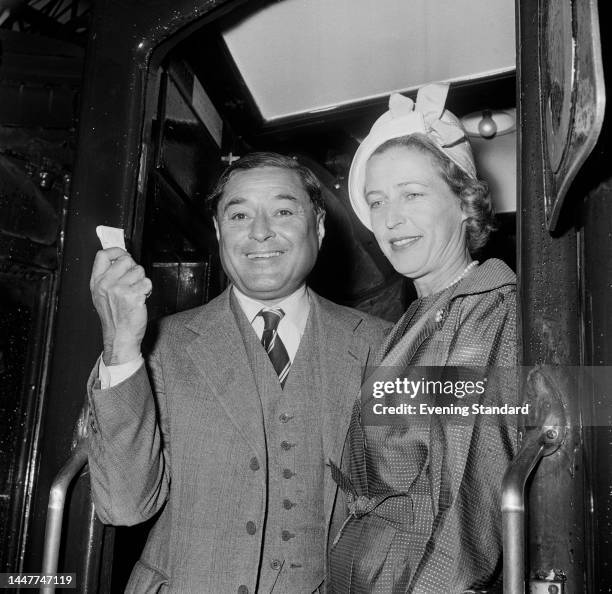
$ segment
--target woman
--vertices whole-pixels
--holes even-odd
[[[478,180],[470,146],[457,118],[444,109],[448,85],[428,85],[419,91],[416,103],[397,94],[391,97],[389,111],[379,118],[355,155],[349,178],[350,202],[362,222],[373,232],[382,250],[397,271],[413,280],[418,297],[392,330],[381,349],[374,380],[392,380],[405,370],[433,380],[468,367],[472,374],[485,367],[479,378],[487,388],[462,400],[454,395],[418,395],[413,403],[485,405],[515,402],[513,383],[516,352],[516,310],[515,275],[503,262],[493,259],[480,264],[470,256],[484,245],[493,226],[493,212],[486,184]],[[499,585],[501,566],[500,482],[514,451],[515,433],[514,420],[507,416],[435,414],[399,416],[387,421],[372,414],[372,379],[356,405],[344,453],[344,473],[332,465],[332,472],[348,498],[350,514],[332,546],[330,557],[330,581],[334,592],[410,592],[422,594],[445,594]]]

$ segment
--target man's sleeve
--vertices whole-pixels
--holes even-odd
[[[99,360],[99,371],[98,375],[101,389],[107,389],[115,386],[126,380],[137,371],[144,362],[144,360],[141,354],[137,358],[123,364],[105,366],[102,356]]]
[[[156,358],[151,357],[149,374],[145,365],[140,365],[136,372],[120,383],[107,389],[101,389],[97,364],[88,381],[89,415],[89,464],[93,499],[98,516],[103,522],[118,525],[133,525],[147,520],[161,509],[169,493],[170,462],[167,449],[166,420],[166,403],[160,365]]]

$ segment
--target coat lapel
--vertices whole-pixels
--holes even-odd
[[[262,461],[266,459],[263,415],[256,389],[256,383],[246,352],[243,339],[230,306],[230,289],[227,289],[223,294],[203,308],[186,326],[198,335],[185,349],[200,377],[207,385],[239,432]]]
[[[442,294],[432,305],[426,314],[421,316],[406,332],[405,328],[415,314],[416,304],[412,305],[396,326],[401,328],[401,332],[393,332],[395,340],[384,345],[386,353],[382,361],[375,372],[377,380],[394,379],[398,369],[404,369],[408,366],[424,341],[441,328],[446,318],[448,308],[455,294],[455,291]],[[453,486],[462,477],[465,460],[461,456],[456,461],[445,460],[446,442],[453,437],[445,434],[443,419],[432,417],[430,424],[430,464],[432,496],[434,509],[434,516],[438,513],[441,501],[447,503],[450,495],[446,479],[448,468],[452,468]],[[433,356],[431,362],[424,362],[420,365],[439,365],[439,356]],[[385,377],[386,372],[390,374],[389,378]],[[470,435],[462,436],[469,440]],[[470,427],[461,427],[461,429],[470,429]]]
[[[328,303],[317,296],[312,291],[314,312],[317,317],[320,339],[319,350],[321,374],[322,404],[322,437],[325,460],[331,460],[339,464],[353,405],[358,397],[365,365],[368,359],[370,348],[366,341],[356,335],[355,331],[362,322],[362,318],[339,308],[332,308]],[[330,472],[325,472],[325,493],[324,508],[328,522],[331,515],[335,493],[337,489]]]

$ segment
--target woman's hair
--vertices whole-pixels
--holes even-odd
[[[233,163],[223,171],[212,191],[205,200],[205,205],[208,211],[212,216],[216,216],[218,204],[223,194],[226,185],[234,172],[267,167],[275,167],[295,172],[299,177],[306,192],[310,198],[314,210],[317,214],[325,212],[325,205],[322,193],[320,182],[310,169],[301,164],[294,158],[271,152],[254,152],[246,155]]]
[[[476,252],[484,246],[488,240],[490,233],[496,229],[494,212],[488,186],[485,181],[477,179],[471,177],[453,161],[439,149],[435,143],[425,135],[420,133],[416,133],[391,139],[383,143],[370,156],[379,155],[393,148],[402,147],[415,149],[430,156],[438,167],[441,177],[460,200],[462,211],[467,215],[466,226],[466,241],[470,253]]]

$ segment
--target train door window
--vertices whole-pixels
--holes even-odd
[[[143,261],[147,267],[156,290],[150,302],[150,316],[154,318],[204,304],[218,294],[225,285],[225,278],[221,270],[213,225],[204,208],[204,198],[217,178],[222,164],[220,147],[222,123],[208,100],[205,92],[189,67],[183,60],[172,59],[164,66],[161,80],[159,108],[153,139],[153,163],[149,174],[148,193],[143,240]]]

